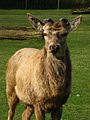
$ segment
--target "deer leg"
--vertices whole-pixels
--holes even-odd
[[[22,120],[30,120],[31,117],[34,111],[34,108],[31,106],[27,106],[22,115]]]
[[[19,101],[19,100],[16,95],[15,91],[11,93],[12,94],[7,93],[8,103],[9,108],[8,115],[8,120],[12,120],[14,115],[16,106]]]
[[[51,112],[51,116],[52,120],[61,120],[62,112],[62,106],[60,109],[54,110]]]
[[[36,120],[45,120],[45,114],[41,109],[40,105],[36,105],[35,104],[34,109]]]

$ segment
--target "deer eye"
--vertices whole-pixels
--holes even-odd
[[[43,36],[47,36],[48,34],[47,33],[43,33]]]
[[[66,32],[64,33],[62,33],[61,36],[63,37],[67,36],[68,33]]]
[[[43,31],[43,36],[47,36],[52,35],[52,32],[50,31],[46,32],[48,33],[44,32]]]

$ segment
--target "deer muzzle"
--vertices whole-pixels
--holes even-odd
[[[49,45],[49,52],[54,53],[52,54],[56,54],[60,49],[60,45]]]

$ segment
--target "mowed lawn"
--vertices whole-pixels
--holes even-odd
[[[79,28],[75,31],[69,34],[67,41],[70,49],[72,64],[73,68],[72,73],[72,92],[67,102],[64,106],[63,114],[62,116],[62,120],[90,120],[90,15],[83,15],[83,20]],[[5,76],[6,68],[6,64],[8,60],[13,53],[19,49],[26,47],[29,47],[42,48],[44,44],[44,40],[41,38],[31,38],[33,39],[25,40],[0,40],[0,120],[7,120],[8,108],[6,96],[6,91],[5,93],[6,87]],[[70,11],[70,10],[24,10],[0,10],[0,26],[25,26],[30,27],[30,25],[27,19],[26,13],[29,12],[30,12],[42,20],[42,19],[50,17],[54,19],[54,20],[58,20],[61,17],[65,17],[69,19],[69,20],[72,19],[78,15],[72,15]],[[17,106],[16,112],[14,118],[14,120],[21,120],[21,115],[24,109],[25,105],[21,103]],[[46,114],[46,119],[49,120],[50,120],[50,114]],[[32,120],[35,120],[34,116],[33,114]]]

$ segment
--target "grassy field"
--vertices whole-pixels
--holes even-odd
[[[90,15],[83,15],[83,19],[82,23],[79,28],[68,36],[68,45],[70,49],[71,56],[73,69],[72,82],[72,92],[69,99],[68,98],[68,102],[65,104],[63,113],[62,120],[90,120]],[[5,77],[6,65],[7,61],[14,52],[21,48],[28,47],[32,47],[39,48],[39,49],[44,45],[44,41],[40,38],[34,39],[36,38],[31,38],[33,39],[20,41],[16,40],[0,40],[0,120],[7,120],[7,113],[8,109],[6,97],[5,88],[6,88],[5,83]],[[69,19],[71,19],[77,16],[78,15],[71,15],[70,11],[68,10],[45,10],[47,11],[41,10],[43,11],[37,10],[12,10],[0,10],[0,26],[25,26],[29,27],[30,25],[27,19],[26,13],[29,12],[30,12],[35,15],[39,18],[42,19],[50,17],[54,19],[54,20],[58,20],[61,17],[65,17]],[[16,113],[14,117],[14,120],[21,120],[21,115],[24,108],[24,106],[22,103],[17,106]],[[50,115],[48,114],[46,115],[47,119],[48,120],[50,120]],[[33,115],[32,120],[34,120],[34,116]]]

